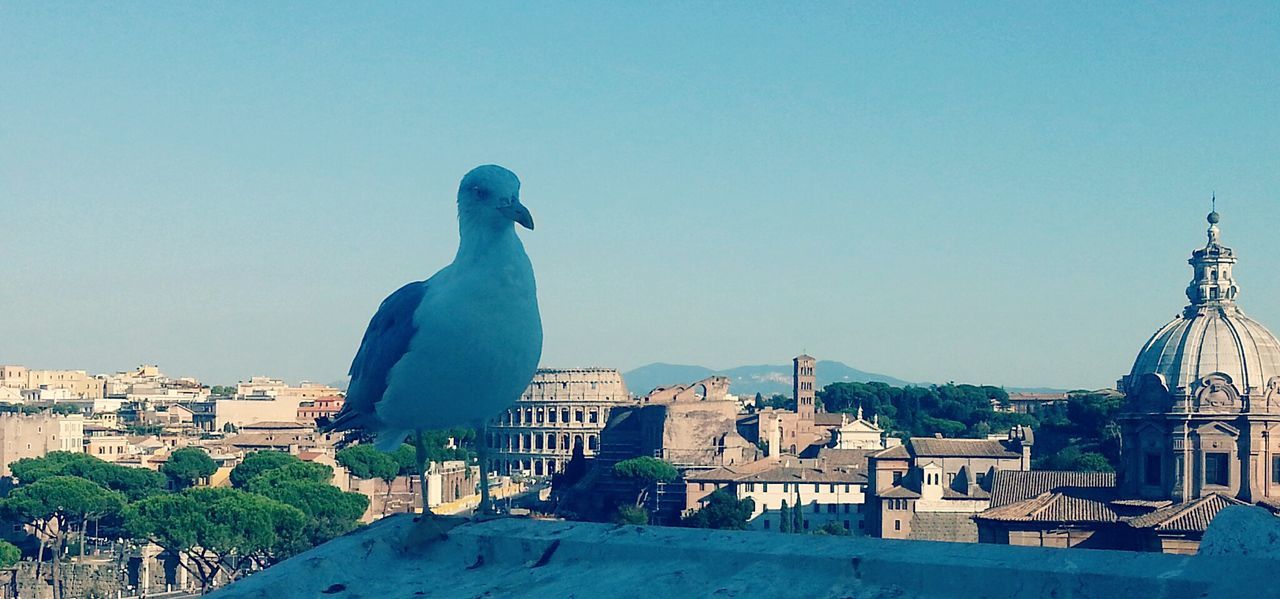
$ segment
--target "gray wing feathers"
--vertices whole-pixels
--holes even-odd
[[[390,370],[405,354],[416,331],[413,316],[428,288],[426,280],[407,284],[387,297],[373,316],[349,371],[351,377],[344,406],[333,422],[325,428],[332,430],[342,430],[354,428],[377,428],[376,406],[387,389]]]

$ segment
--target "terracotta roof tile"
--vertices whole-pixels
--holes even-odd
[[[956,439],[921,437],[914,437],[909,439],[911,453],[919,457],[981,457],[1004,458],[1020,458],[1022,453],[1008,449],[1003,442],[996,440],[974,439]]]
[[[1128,525],[1134,528],[1149,529],[1164,532],[1204,532],[1213,518],[1224,508],[1231,505],[1247,505],[1243,501],[1218,493],[1214,493],[1198,499],[1162,508],[1147,514],[1127,520]]]
[[[1114,488],[1082,488],[1064,487],[1057,491],[1042,493],[1034,497],[998,507],[991,508],[974,516],[975,519],[1011,522],[1046,522],[1070,524],[1113,523],[1121,521],[1121,516],[1108,504],[1114,495]]]
[[[1116,483],[1115,473],[1059,471],[1029,471],[997,470],[991,485],[991,507],[998,507],[1022,501],[1062,487],[1093,488],[1114,488]]]

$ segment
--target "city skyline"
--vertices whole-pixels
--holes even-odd
[[[654,361],[720,367],[779,362],[802,352],[907,380],[1059,387],[1110,387],[1126,372],[1151,332],[1186,304],[1187,255],[1204,242],[1204,216],[1216,191],[1224,242],[1239,251],[1240,304],[1259,323],[1280,327],[1277,219],[1279,109],[1266,92],[1280,83],[1278,9],[1259,3],[1217,7],[1007,7],[969,12],[942,4],[910,9],[830,5],[734,11],[723,7],[547,7],[520,16],[497,7],[340,7],[290,15],[255,7],[5,7],[0,31],[0,83],[0,210],[11,225],[0,238],[10,284],[0,286],[2,363],[114,373],[146,362],[217,385],[260,375],[330,383],[346,372],[370,313],[387,293],[448,263],[457,237],[453,200],[459,174],[479,163],[503,163],[520,175],[538,230],[522,236],[537,268],[546,335],[544,365],[634,368]]]

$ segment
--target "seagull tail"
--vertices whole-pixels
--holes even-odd
[[[379,431],[376,437],[375,448],[383,452],[392,452],[399,448],[404,442],[406,438],[410,435],[411,431],[407,430],[388,430]]]

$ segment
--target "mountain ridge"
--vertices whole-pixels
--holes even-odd
[[[726,369],[712,369],[704,366],[655,362],[621,373],[629,391],[634,395],[642,395],[657,387],[690,383],[714,375],[727,376],[730,380],[730,393],[738,395],[752,395],[759,393],[766,397],[775,394],[792,395],[792,364],[778,365],[763,364],[738,366]],[[907,386],[927,386],[935,383],[906,381],[886,374],[863,371],[838,361],[821,360],[815,365],[817,389],[838,382],[879,382],[898,387]],[[1059,393],[1068,390],[1045,387],[1002,387],[1008,392]]]

